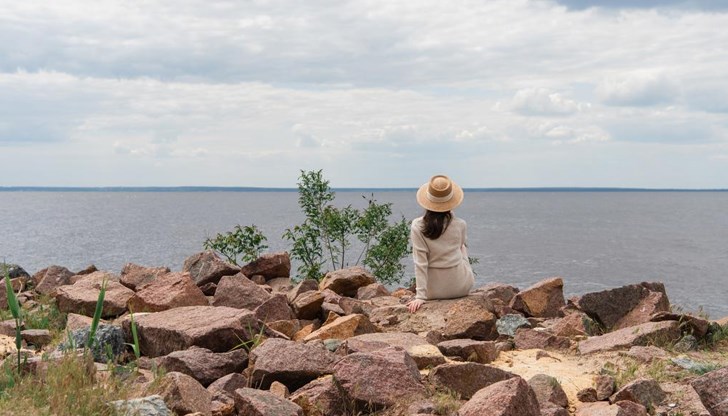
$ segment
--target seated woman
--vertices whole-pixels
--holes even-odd
[[[417,191],[417,202],[426,210],[423,217],[416,218],[411,224],[411,233],[416,283],[416,298],[407,304],[409,311],[413,313],[428,300],[457,298],[467,296],[474,284],[474,275],[468,260],[466,226],[466,221],[455,217],[451,211],[463,201],[463,190],[445,175],[435,175]]]

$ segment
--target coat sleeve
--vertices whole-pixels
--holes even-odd
[[[416,299],[427,300],[428,255],[429,251],[421,231],[417,227],[413,226],[411,229],[411,233],[412,249],[416,283]]]
[[[462,242],[461,251],[464,259],[468,261],[468,246],[467,229],[467,225],[463,220],[462,237]]]

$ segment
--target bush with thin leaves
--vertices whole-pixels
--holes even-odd
[[[231,263],[238,266],[244,263],[251,262],[258,258],[263,251],[269,247],[264,242],[268,240],[255,225],[245,226],[238,225],[230,232],[217,234],[214,238],[208,238],[204,243],[204,248],[213,250],[224,257]],[[238,263],[240,258],[241,264]]]

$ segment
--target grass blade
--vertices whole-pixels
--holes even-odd
[[[6,294],[9,308],[14,319],[20,319],[20,308],[10,280],[9,273],[8,269],[6,264],[3,264],[4,277],[6,288]]]
[[[137,328],[134,318],[133,311],[130,310],[130,314],[131,322],[130,322],[133,339],[133,346],[132,344],[133,351],[137,360],[141,359],[140,358],[140,346],[138,337]]]
[[[97,301],[95,311],[89,333],[88,339],[86,344],[89,349],[92,349],[95,338],[95,334],[98,327],[99,322],[101,318],[107,283],[107,279],[105,277],[102,282],[99,295]]]

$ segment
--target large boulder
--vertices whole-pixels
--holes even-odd
[[[185,350],[193,346],[198,346],[217,352],[226,352],[242,343],[249,342],[264,331],[260,322],[251,311],[225,307],[201,306],[192,306],[172,309],[140,316],[135,319],[138,330],[139,341],[142,354],[152,357],[166,355],[179,350]],[[130,332],[129,322],[125,321],[124,328],[128,340]]]
[[[420,333],[430,331],[438,332],[443,340],[466,338],[480,340],[495,340],[498,336],[496,329],[496,316],[491,312],[492,306],[489,300],[480,293],[476,293],[464,298],[427,302],[415,313],[410,313],[405,305],[385,306],[377,308],[369,313],[370,320],[383,332],[407,332]]]
[[[709,320],[696,316],[688,314],[682,314],[667,312],[660,312],[651,316],[650,321],[655,322],[671,320],[680,322],[684,332],[685,332],[699,339],[701,339],[707,335],[711,330],[711,324]]]
[[[307,291],[302,293],[296,297],[292,304],[293,309],[295,314],[298,319],[306,319],[308,320],[315,319],[321,315],[321,307],[324,301],[324,296],[320,291],[316,290],[314,291]]]
[[[597,335],[599,331],[598,325],[589,316],[582,312],[575,311],[558,320],[550,327],[552,333],[557,336],[568,337]]]
[[[264,388],[268,388],[273,381],[277,381],[287,386],[290,391],[294,391],[309,382],[323,375],[332,373],[336,357],[324,347],[316,344],[303,344],[281,339],[268,339],[250,352],[250,379],[253,386]]]
[[[182,272],[188,272],[198,286],[202,286],[208,283],[218,283],[223,276],[228,276],[237,274],[240,270],[237,266],[234,266],[220,259],[218,255],[212,251],[209,250],[204,252],[198,253],[187,258],[184,263]]]
[[[513,377],[513,378],[495,383],[478,391],[470,400],[461,407],[458,413],[459,416],[541,416],[539,404],[535,394],[525,381],[519,377]]]
[[[125,286],[133,290],[137,290],[137,287],[150,282],[158,277],[170,272],[169,267],[147,267],[128,262],[122,269],[121,274],[120,283]]]
[[[389,296],[389,292],[385,286],[380,283],[373,283],[366,286],[360,287],[357,291],[356,298],[360,300],[367,300],[383,296]]]
[[[242,388],[235,391],[234,397],[236,409],[239,415],[252,416],[303,416],[304,414],[300,406],[288,400],[279,397],[269,392],[250,388]]]
[[[661,388],[657,381],[650,379],[637,379],[624,386],[611,397],[610,401],[614,403],[625,400],[641,404],[647,408],[654,408],[662,402],[666,398],[666,394]]]
[[[35,274],[32,279],[35,283],[35,291],[41,294],[51,295],[55,291],[57,287],[73,283],[71,279],[75,274],[63,266],[52,265],[50,267],[43,269]]]
[[[424,369],[436,366],[446,362],[445,358],[436,346],[432,345],[425,339],[417,335],[410,333],[368,333],[370,334],[359,335],[349,338],[343,343],[341,348],[348,353],[361,352],[370,352],[390,347],[399,347],[404,349],[413,359],[416,363],[419,369]]]
[[[287,298],[288,302],[292,304],[298,296],[305,292],[310,291],[318,291],[319,284],[316,280],[312,279],[305,279],[300,282],[294,287],[287,292]]]
[[[321,290],[329,289],[338,294],[350,297],[356,297],[358,289],[376,282],[376,278],[368,271],[362,267],[357,266],[347,268],[338,270],[327,273],[324,278],[320,283],[319,288]]]
[[[698,395],[702,403],[712,416],[728,416],[728,383],[725,382],[728,380],[728,366],[724,368],[712,371],[692,380],[691,385]]]
[[[551,403],[560,407],[564,408],[568,407],[568,399],[566,394],[557,379],[551,376],[544,374],[537,374],[528,380],[528,384],[533,390],[537,398],[539,403],[542,407],[549,403]]]
[[[347,399],[355,403],[358,409],[372,411],[391,406],[398,402],[410,400],[414,397],[422,397],[425,393],[425,388],[421,382],[420,375],[416,364],[410,356],[401,348],[391,347],[367,353],[354,353],[340,359],[334,366],[334,379],[343,390]]]
[[[117,400],[108,403],[115,410],[115,414],[141,416],[172,416],[171,412],[166,405],[163,399],[160,395],[154,395],[135,399],[125,400]]]
[[[654,313],[668,311],[670,307],[663,283],[656,282],[652,283],[644,282],[639,284],[634,284],[612,289],[596,292],[588,293],[573,300],[574,305],[594,319],[608,330],[616,330],[647,322]]]
[[[105,363],[108,361],[113,361],[118,357],[126,350],[126,347],[123,330],[117,326],[101,324],[97,327],[94,337],[93,345],[91,351],[95,362]],[[59,345],[59,350],[73,350],[87,347],[90,331],[90,326],[70,332],[65,341]]]
[[[94,314],[102,285],[102,281],[93,276],[104,272],[96,272],[70,285],[61,286],[56,289],[56,299],[58,308],[61,312],[72,313],[76,313],[88,316],[93,316]],[[127,311],[127,302],[134,296],[134,292],[116,281],[107,281],[105,295],[103,303],[102,318],[116,317]]]
[[[237,349],[227,352],[216,353],[205,348],[196,347],[192,347],[186,350],[173,352],[161,358],[157,361],[159,365],[169,371],[173,371],[186,374],[194,378],[204,386],[208,386],[215,381],[229,374],[242,372],[247,367],[248,361],[248,356],[244,349]]]
[[[561,309],[565,304],[563,293],[563,278],[550,278],[539,282],[528,288],[516,294],[511,301],[510,306],[512,309],[523,312],[528,316],[539,317],[560,317]]]
[[[681,334],[678,322],[674,321],[664,321],[660,322],[650,322],[632,327],[622,329],[603,335],[589,338],[583,341],[578,344],[578,350],[582,354],[620,349],[626,349],[632,346],[639,345],[646,345],[652,343],[667,343],[676,341],[680,338]]]
[[[135,312],[157,312],[169,309],[186,306],[207,306],[209,303],[206,297],[197,285],[193,281],[188,273],[177,272],[160,275],[153,279],[136,287],[137,291],[135,295],[129,299],[128,305],[129,309]]]
[[[170,410],[180,415],[199,412],[205,416],[211,416],[211,395],[202,385],[193,378],[185,374],[177,372],[168,372],[162,379],[162,391],[161,395]]]
[[[277,293],[255,308],[254,313],[258,319],[266,323],[277,321],[283,321],[295,319],[295,316],[287,301],[286,295],[282,293]]]
[[[514,374],[490,365],[469,362],[464,363],[450,363],[439,365],[430,371],[429,378],[434,384],[444,387],[458,393],[463,399],[470,399],[478,391],[492,384],[514,377]]]
[[[333,376],[327,375],[312,381],[299,389],[290,396],[289,400],[299,405],[307,416],[339,416],[345,414],[344,398],[342,392],[335,382]]]
[[[241,273],[231,276],[225,276],[220,279],[214,297],[213,306],[224,306],[236,308],[253,310],[270,299],[271,295],[259,285],[253,282]]]
[[[241,272],[247,276],[251,276],[258,275],[262,276],[267,280],[283,277],[290,277],[291,265],[289,254],[286,252],[277,252],[275,253],[267,253],[262,255],[257,259],[241,268]]]
[[[337,339],[344,340],[359,335],[377,332],[376,326],[375,328],[366,316],[358,314],[337,317],[334,321],[324,325],[304,338],[304,343],[316,339]]]

